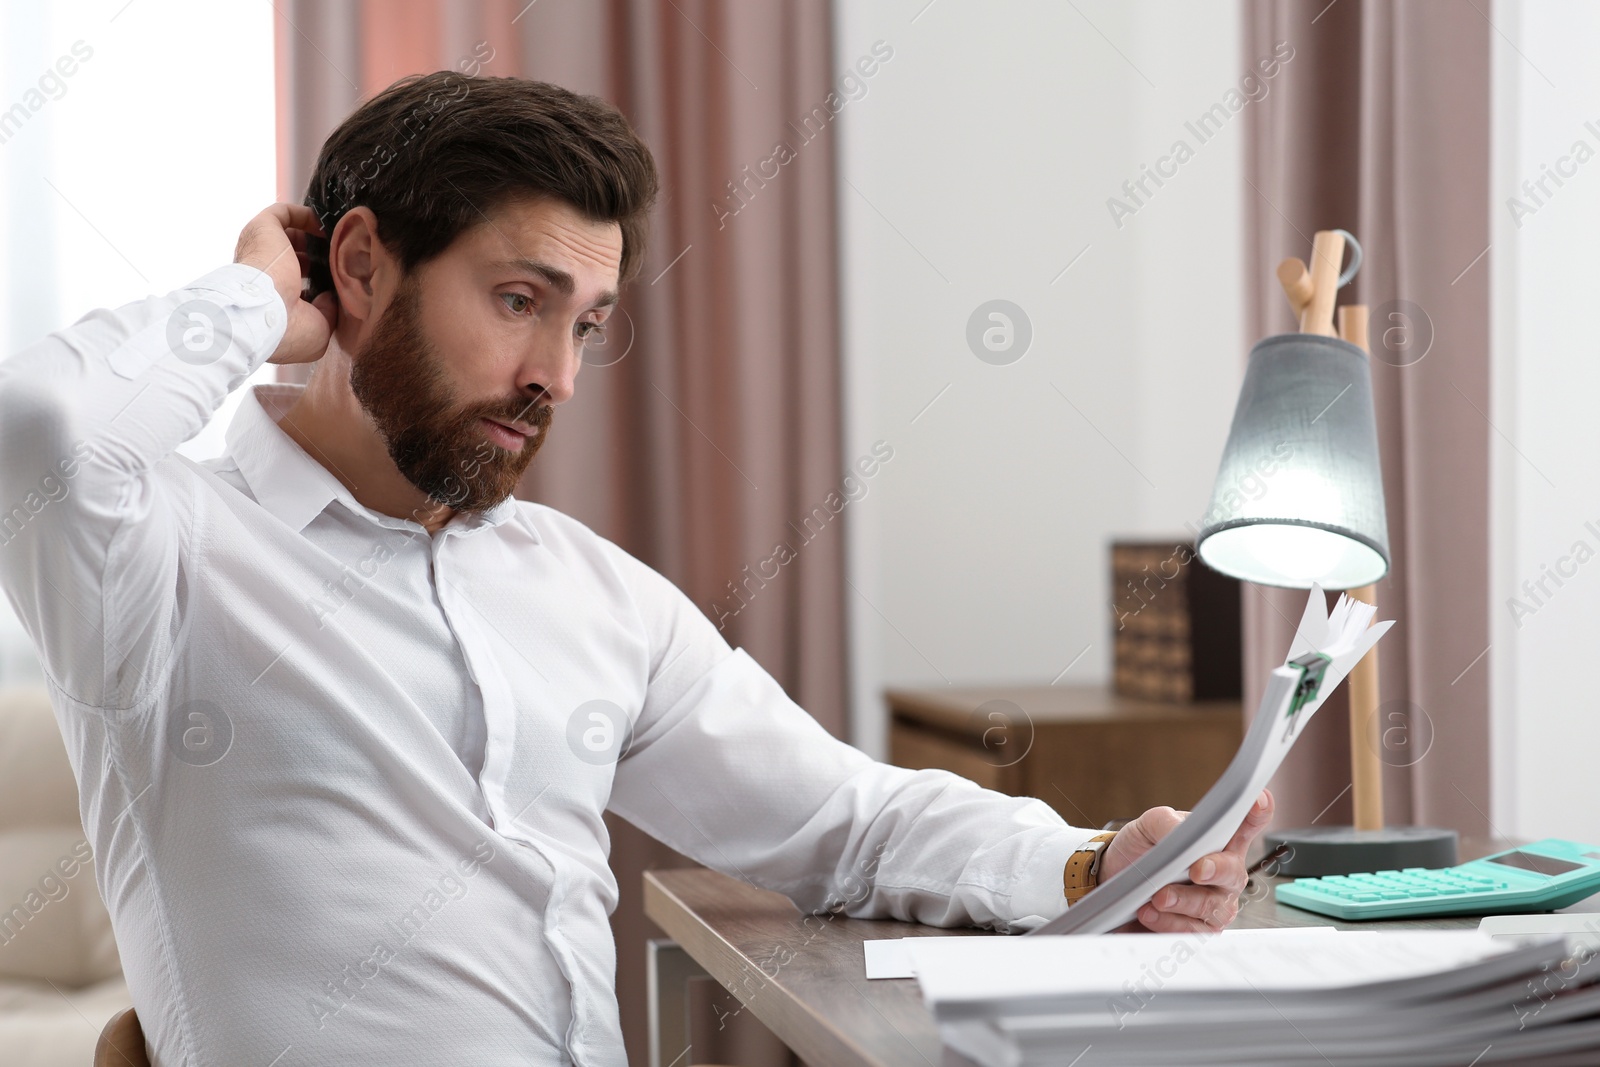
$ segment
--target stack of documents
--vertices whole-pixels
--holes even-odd
[[[1089,937],[963,937],[906,939],[904,944],[926,1002],[947,1045],[984,1067],[1244,1064],[1305,1065],[1541,1065],[1600,1064],[1600,964],[1587,946],[1571,946],[1562,936],[1501,940],[1478,931],[1338,931],[1324,928],[1178,935],[1136,934]]]

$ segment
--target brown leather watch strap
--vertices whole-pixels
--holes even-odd
[[[1091,838],[1085,843],[1107,842],[1101,849],[1080,848],[1070,855],[1064,868],[1064,894],[1070,907],[1096,886],[1097,880],[1091,871],[1099,866],[1095,862],[1116,835],[1114,831],[1100,834]]]

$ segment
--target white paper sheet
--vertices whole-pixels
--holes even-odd
[[[865,940],[863,947],[866,979],[894,979],[914,977],[910,956],[905,947],[906,939]]]
[[[907,946],[914,941],[929,941],[966,939],[961,935],[944,936],[935,935],[928,937],[870,940],[863,942],[866,979],[899,979],[916,977],[911,955]],[[1335,928],[1330,926],[1313,926],[1309,927],[1257,929],[1229,929],[1220,935],[1234,939],[1287,942],[1303,935],[1323,935],[1336,933]],[[1004,938],[1008,935],[991,935]]]
[[[1593,954],[1600,951],[1600,915],[1593,912],[1563,912],[1555,913],[1488,916],[1481,919],[1478,929],[1485,934],[1497,938],[1516,940],[1535,936],[1564,935],[1568,946],[1575,952]]]
[[[904,944],[926,1001],[937,1013],[940,1005],[964,1002],[999,1003],[1027,998],[1123,995],[1126,989],[1156,980],[1163,995],[1184,992],[1236,992],[1258,997],[1261,991],[1328,990],[1417,978],[1449,971],[1512,951],[1512,945],[1476,930],[1331,931],[1320,935],[1307,928],[1268,937],[1191,934],[1151,934],[1087,938],[913,938]]]

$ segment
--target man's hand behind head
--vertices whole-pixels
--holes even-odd
[[[322,229],[314,213],[303,205],[276,203],[252,218],[242,231],[236,246],[235,261],[255,267],[269,275],[288,312],[288,324],[284,335],[269,362],[280,364],[315,362],[325,353],[338,319],[337,299],[332,292],[321,293],[312,304],[301,299],[302,283],[306,268],[305,238],[307,233],[322,234]]]

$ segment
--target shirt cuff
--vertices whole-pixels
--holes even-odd
[[[269,274],[247,264],[230,263],[213,270],[188,283],[184,289],[210,292],[224,298],[224,307],[240,311],[235,326],[244,326],[247,336],[241,336],[236,331],[234,338],[245,350],[253,370],[266,360],[276,349],[287,329],[288,311]]]
[[[125,379],[137,379],[156,364],[171,358],[193,367],[217,368],[227,376],[229,390],[267,361],[276,349],[287,329],[287,311],[268,274],[248,265],[234,263],[211,271],[164,298],[166,310],[106,357],[111,370]]]
[[[1030,861],[1020,873],[1011,897],[1012,911],[1016,917],[1010,925],[1017,930],[1032,929],[1062,914],[1067,908],[1064,887],[1065,865],[1071,854],[1104,831],[1071,827],[1051,836],[1036,849]]]

